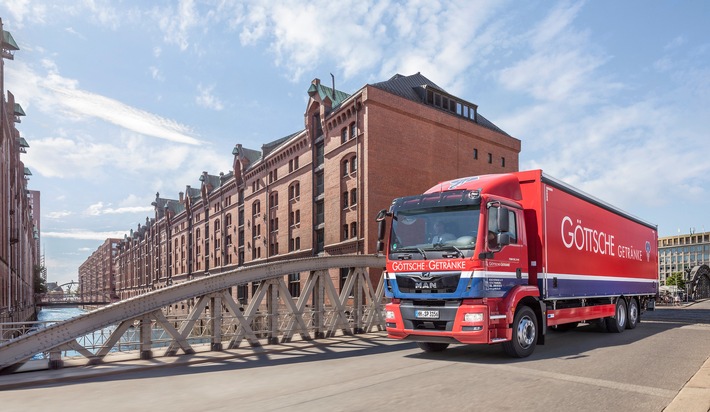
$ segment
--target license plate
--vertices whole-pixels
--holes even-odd
[[[439,310],[416,310],[415,313],[415,317],[419,319],[438,319],[439,317]]]

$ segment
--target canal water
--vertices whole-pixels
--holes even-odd
[[[67,307],[63,308],[42,308],[38,314],[38,321],[43,322],[52,322],[52,323],[66,320],[80,315],[86,312],[86,311],[77,307]]]
[[[67,307],[63,308],[42,308],[38,315],[38,327],[41,328],[82,315],[88,311],[76,307]],[[91,352],[95,353],[104,343],[110,336],[112,332],[116,329],[117,325],[112,325],[76,339],[79,344],[83,346]],[[140,346],[140,333],[139,328],[131,326],[124,334],[110,351],[112,352],[123,351],[131,351],[138,350]],[[167,346],[172,340],[164,330],[159,326],[153,325],[151,332],[153,345],[155,347]],[[208,338],[188,338],[189,343],[205,343],[211,340]],[[69,357],[82,356],[74,351],[63,351],[61,355]],[[34,356],[33,359],[45,359],[48,355],[41,353]]]
[[[63,321],[86,313],[86,311],[80,308],[76,307],[48,308],[45,307],[41,309],[37,316],[37,320],[40,328],[46,327],[55,323]],[[48,357],[43,352],[35,355],[32,359],[45,359]],[[64,352],[64,356],[76,356],[79,354],[74,351]]]

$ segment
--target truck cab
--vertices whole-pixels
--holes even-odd
[[[442,183],[419,195],[394,199],[388,212],[383,210],[377,218],[382,223],[386,217],[392,217],[387,246],[386,295],[393,299],[386,309],[386,324],[389,337],[416,341],[425,350],[443,350],[450,343],[494,343],[511,341],[512,333],[508,325],[513,322],[509,298],[538,297],[538,288],[530,285],[527,233],[518,179],[511,175],[492,175],[465,178]],[[539,304],[533,303],[538,312],[533,327],[543,322]]]

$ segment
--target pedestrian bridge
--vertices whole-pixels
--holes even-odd
[[[290,341],[297,333],[303,341],[332,336],[337,332],[352,334],[384,329],[383,308],[383,285],[381,281],[375,290],[368,274],[367,268],[383,269],[385,264],[384,257],[372,255],[342,255],[275,262],[240,268],[178,284],[108,305],[80,316],[30,332],[0,344],[0,371],[13,371],[38,353],[48,354],[50,368],[62,367],[62,353],[70,352],[87,358],[87,365],[101,363],[109,353],[127,349],[132,350],[142,359],[150,359],[159,350],[158,356],[195,353],[194,344],[208,344],[213,351],[237,348],[245,339],[252,347]],[[248,305],[241,305],[233,299],[230,288],[258,281],[258,287]],[[298,297],[291,296],[284,276],[305,273],[305,286]],[[351,269],[339,294],[327,270],[335,268]],[[186,316],[170,316],[170,308],[189,300],[195,303]]]

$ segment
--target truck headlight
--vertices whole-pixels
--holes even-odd
[[[464,322],[482,322],[483,320],[483,313],[465,313],[464,318]]]
[[[395,318],[394,311],[388,310],[386,311],[385,312],[385,319],[393,319]]]

